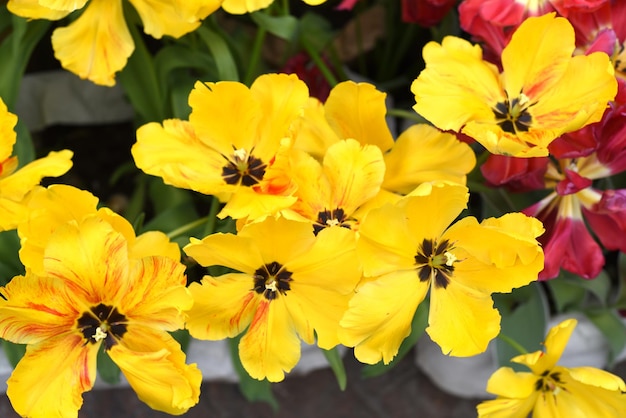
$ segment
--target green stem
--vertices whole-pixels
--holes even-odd
[[[174,239],[182,235],[186,232],[195,228],[201,225],[209,220],[209,215],[198,219],[182,226],[166,234],[170,240]]]
[[[204,236],[207,236],[215,232],[215,228],[217,219],[217,214],[220,208],[220,204],[219,199],[214,196],[213,195],[207,221],[204,232]]]
[[[330,69],[326,64],[317,51],[312,47],[308,41],[303,38],[302,41],[303,46],[308,54],[319,69],[322,73],[325,78],[332,87],[338,84],[338,80]]]
[[[528,354],[528,352],[523,346],[513,339],[504,334],[500,333],[497,337],[509,345],[521,354]]]
[[[414,121],[417,123],[427,123],[425,119],[416,113],[415,112],[402,109],[387,109],[387,115],[406,119]]]
[[[260,58],[262,49],[265,39],[267,31],[264,27],[259,27],[256,34],[250,59],[244,80],[244,82],[248,87],[252,84],[254,77]]]

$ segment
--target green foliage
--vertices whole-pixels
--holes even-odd
[[[336,377],[340,390],[344,391],[346,387],[347,383],[347,377],[343,360],[340,353],[338,348],[334,347],[333,349],[327,350],[322,350],[328,362]]]
[[[501,333],[514,341],[529,352],[540,350],[540,343],[544,340],[547,321],[549,312],[545,295],[539,283],[534,282],[509,294],[494,294],[494,302],[502,317],[501,322]],[[524,367],[510,362],[510,359],[520,354],[517,348],[513,346],[503,339],[495,339],[497,357],[500,366],[508,366],[521,371]]]
[[[257,380],[252,378],[244,369],[239,358],[238,346],[242,335],[228,340],[231,354],[231,358],[236,373],[239,379],[239,387],[244,397],[251,402],[263,402],[269,404],[275,412],[279,409],[279,405],[273,394],[271,384],[268,380]]]

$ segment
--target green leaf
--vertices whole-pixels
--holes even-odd
[[[3,33],[2,39],[0,45],[0,95],[10,111],[14,109],[17,99],[22,78],[33,51],[35,47],[47,32],[52,22],[43,19],[35,20],[27,20],[11,13],[3,6],[0,11]],[[9,33],[5,35],[5,31]]]
[[[626,345],[626,325],[617,311],[613,310],[588,310],[583,311],[589,319],[591,321],[595,324],[608,341],[610,349],[609,356],[609,364],[612,364],[617,354],[618,354],[623,350]]]
[[[556,310],[556,313],[566,312],[572,310],[576,310],[583,305],[587,292],[583,287],[561,275],[555,279],[545,282],[550,291],[551,297],[554,302]]]
[[[141,118],[141,123],[164,120],[166,117],[164,94],[156,73],[154,61],[152,56],[146,47],[142,36],[134,24],[129,24],[128,27],[132,36],[135,45],[135,49],[133,53],[129,58],[125,68],[119,73],[117,77],[134,109]]]
[[[335,37],[335,34],[329,21],[320,15],[310,12],[306,12],[300,20],[300,31],[299,36],[302,45],[305,45],[318,53],[323,51]]]
[[[400,345],[398,353],[391,362],[387,365],[381,362],[373,365],[365,365],[362,369],[362,376],[366,378],[378,376],[386,372],[392,367],[393,367],[413,348],[424,331],[428,324],[429,306],[429,300],[425,299],[418,307],[414,315],[411,325],[411,333]]]
[[[0,285],[4,286],[15,276],[24,274],[24,268],[19,258],[20,240],[15,230],[6,231],[0,232]]]
[[[206,25],[201,25],[196,31],[211,53],[215,62],[217,69],[217,74],[220,80],[239,81],[239,75],[236,63],[228,45],[224,38],[216,31]]]
[[[174,331],[169,333],[172,335],[172,336],[181,346],[182,351],[185,352],[187,351],[191,338],[189,332],[185,329]]]
[[[512,339],[523,347],[529,352],[536,351],[545,337],[545,332],[548,315],[547,302],[539,284],[535,282],[522,288],[517,289],[511,294],[494,294],[495,305],[501,313],[501,333]],[[498,338],[495,342],[498,359],[500,366],[508,366],[520,371],[526,369],[520,365],[510,363],[510,359],[520,354],[515,348]]]
[[[239,358],[238,346],[241,336],[242,335],[228,340],[231,354],[231,358],[235,371],[239,378],[239,387],[244,397],[251,402],[264,402],[270,405],[275,412],[279,410],[279,404],[273,394],[271,384],[268,380],[257,380],[250,377],[243,367]]]
[[[2,342],[2,346],[9,362],[14,369],[24,355],[26,351],[26,345],[20,344],[16,344],[9,341],[3,340]]]
[[[343,359],[337,347],[332,348],[334,349],[326,350],[321,349],[334,373],[341,391],[345,390],[347,383],[347,378],[346,371],[344,366]]]
[[[98,375],[106,382],[110,384],[114,384],[119,383],[120,379],[120,370],[118,366],[113,361],[110,357],[108,353],[104,349],[104,345],[102,345],[97,354],[97,367]]]
[[[290,15],[278,16],[272,16],[263,11],[260,11],[250,14],[251,19],[260,27],[264,29],[268,32],[282,39],[289,41],[295,40],[298,31],[299,21],[295,17]]]
[[[24,123],[21,119],[19,119],[15,128],[17,139],[13,149],[13,154],[17,156],[19,165],[21,167],[33,161],[36,156],[32,138],[29,131]]]

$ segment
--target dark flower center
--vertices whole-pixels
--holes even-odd
[[[259,183],[263,178],[267,165],[261,160],[252,155],[252,150],[249,154],[245,149],[234,149],[233,154],[229,157],[222,155],[226,161],[226,165],[222,167],[222,177],[227,184],[233,185],[240,184],[249,187]]]
[[[560,375],[562,374],[559,372],[552,372],[546,371],[542,373],[542,377],[537,380],[535,384],[535,390],[542,392],[551,392],[555,394],[560,390],[566,390]]]
[[[327,227],[336,226],[340,226],[346,228],[351,229],[347,216],[342,208],[337,208],[333,210],[325,210],[318,213],[317,219],[313,226],[314,230],[314,234],[316,235],[323,229]]]
[[[505,132],[513,134],[520,132],[527,132],[532,124],[532,117],[528,111],[528,110],[533,104],[530,103],[528,97],[522,93],[520,96],[512,100],[506,99],[502,102],[498,102],[493,110],[497,122]]]
[[[254,278],[254,290],[259,294],[263,294],[267,300],[277,299],[278,293],[285,295],[288,290],[290,290],[290,285],[292,273],[282,267],[284,266],[275,261],[264,265],[255,271],[253,278]]]
[[[78,328],[86,339],[86,343],[96,343],[104,340],[106,350],[110,349],[127,331],[127,318],[117,310],[118,309],[101,303],[87,311],[78,319],[77,324]]]
[[[435,287],[446,288],[450,281],[454,270],[454,263],[458,261],[454,255],[450,251],[454,248],[447,239],[438,243],[434,240],[424,239],[418,250],[417,255],[414,257],[420,281],[424,282],[433,279]]]

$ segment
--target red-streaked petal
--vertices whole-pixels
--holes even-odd
[[[20,415],[32,417],[58,417],[67,418],[76,417],[83,402],[82,394],[92,388],[96,378],[96,357],[100,344],[86,344],[82,336],[73,334],[65,334],[54,337],[36,345],[28,346],[25,356],[21,359],[7,382],[8,386],[7,393],[13,407]]]

